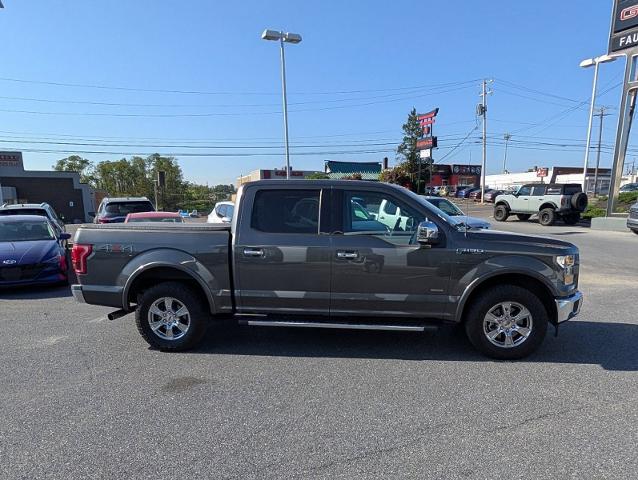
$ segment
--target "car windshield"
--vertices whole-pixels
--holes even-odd
[[[443,221],[456,228],[465,225],[462,221],[456,219],[435,206],[427,200],[424,197],[406,189],[405,188],[405,193],[412,197],[415,200],[426,207],[430,211]]]
[[[427,201],[448,215],[453,216],[461,216],[465,214],[454,204],[448,200],[444,199],[428,199]]]
[[[108,203],[105,208],[105,216],[124,216],[130,213],[140,213],[145,212],[154,211],[154,209],[150,202],[142,201],[138,202],[118,202]]]
[[[15,242],[28,241],[51,240],[55,240],[55,235],[48,222],[32,220],[27,221],[9,222],[0,222],[0,242]]]
[[[183,219],[180,217],[136,217],[128,219],[128,223],[137,222],[153,222],[174,223],[183,223]]]

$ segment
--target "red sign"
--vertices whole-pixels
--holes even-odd
[[[421,150],[437,148],[438,146],[438,137],[427,137],[416,141],[418,142],[417,143],[417,150]]]
[[[537,172],[537,177],[543,178],[548,176],[548,168],[538,168],[536,174]]]

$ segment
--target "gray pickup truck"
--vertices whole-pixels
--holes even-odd
[[[75,235],[72,259],[79,283],[71,288],[77,301],[117,308],[109,317],[116,318],[134,311],[138,331],[151,346],[164,350],[178,351],[196,347],[214,318],[248,325],[417,331],[430,330],[443,323],[462,324],[472,344],[483,354],[500,359],[522,358],[536,350],[542,342],[549,323],[557,326],[579,314],[583,298],[578,289],[579,251],[574,245],[560,240],[470,228],[408,190],[388,184],[358,181],[289,181],[270,180],[245,184],[239,190],[232,225],[189,224],[153,225],[96,225],[81,227]]]

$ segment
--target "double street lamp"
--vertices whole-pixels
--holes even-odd
[[[302,40],[301,35],[293,33],[266,29],[261,36],[262,40],[279,41],[280,45],[281,71],[282,84],[283,104],[284,131],[286,166],[286,178],[290,180],[290,161],[289,148],[288,129],[287,106],[286,80],[285,71],[285,64],[284,43],[299,44]]]
[[[600,63],[606,63],[615,61],[618,57],[605,54],[601,56],[584,60],[580,63],[580,67],[584,68],[595,67],[592,94],[589,115],[586,148],[584,161],[583,178],[582,180],[583,184],[583,192],[586,192],[586,185],[587,173],[591,141],[592,128],[595,104],[597,93],[597,87],[599,68]]]

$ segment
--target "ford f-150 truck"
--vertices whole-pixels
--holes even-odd
[[[79,283],[71,288],[78,301],[115,307],[110,319],[134,311],[138,331],[151,346],[164,350],[179,351],[196,347],[213,319],[223,319],[248,325],[417,331],[429,330],[443,323],[462,324],[472,344],[483,354],[500,359],[521,358],[536,350],[544,339],[549,322],[555,326],[579,314],[583,298],[578,289],[579,252],[575,245],[555,239],[468,228],[459,217],[450,217],[414,193],[394,185],[361,181],[290,181],[269,180],[244,184],[239,190],[232,224],[91,225],[78,229],[71,257]]]

